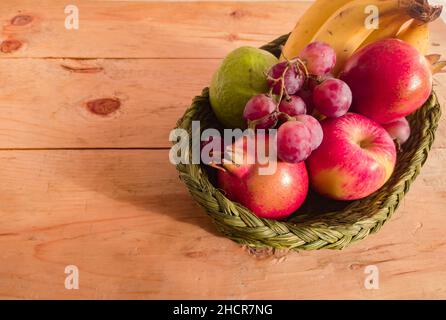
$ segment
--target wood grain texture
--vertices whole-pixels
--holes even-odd
[[[229,51],[243,45],[261,46],[275,37],[288,32],[293,28],[297,18],[309,4],[301,2],[182,2],[178,3],[166,2],[147,2],[129,1],[125,2],[103,1],[76,1],[79,11],[79,30],[67,30],[64,23],[67,15],[63,12],[67,1],[42,0],[37,7],[34,0],[15,0],[0,2],[0,19],[3,23],[0,41],[18,41],[21,47],[5,52],[0,51],[0,57],[62,57],[95,58],[222,58]],[[28,24],[15,26],[11,22],[19,13],[33,18]]]
[[[431,155],[425,168],[395,216],[379,233],[341,252],[324,251],[296,253],[264,259],[257,259],[247,254],[237,245],[219,236],[202,210],[195,205],[178,179],[174,167],[167,162],[167,151],[119,151],[95,150],[73,151],[0,151],[0,157],[2,182],[0,186],[0,249],[2,260],[0,267],[0,297],[9,298],[268,298],[446,298],[446,243],[442,226],[446,224],[446,178],[446,171],[442,165],[446,159],[446,150],[436,149]],[[64,290],[64,267],[71,264],[78,266],[80,271],[80,290]],[[364,286],[364,268],[368,265],[377,265],[380,271],[380,290],[366,290]]]
[[[171,144],[168,140],[169,133],[191,102],[193,96],[201,93],[202,88],[209,84],[212,74],[218,65],[219,60],[181,59],[141,60],[128,59],[112,60],[108,59],[81,61],[66,59],[0,59],[0,129],[0,148],[53,148],[144,147],[167,147]],[[87,103],[104,98],[120,99],[120,107],[115,111],[105,116],[90,111]]]

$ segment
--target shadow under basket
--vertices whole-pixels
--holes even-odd
[[[412,131],[410,138],[398,152],[396,167],[389,181],[380,189],[366,198],[354,201],[336,201],[322,197],[311,191],[302,207],[285,221],[278,221],[260,218],[253,214],[250,210],[235,202],[231,201],[213,184],[215,174],[207,166],[191,164],[178,164],[177,168],[181,179],[186,185],[193,198],[204,208],[215,224],[219,231],[232,240],[249,247],[300,250],[341,249],[364,238],[370,234],[377,232],[392,215],[417,176],[426,160],[434,138],[441,112],[435,93],[432,93],[427,102],[408,118]],[[200,96],[195,97],[191,106],[178,122],[177,127],[185,129],[191,134],[191,122],[198,120],[202,128],[213,127],[220,128],[209,104],[208,88],[205,88]],[[280,45],[284,44],[289,35],[285,35],[262,47],[277,56],[280,54]]]

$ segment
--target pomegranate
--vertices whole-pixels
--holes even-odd
[[[385,39],[371,44],[363,48],[350,57],[339,77],[348,84],[353,94],[352,111],[362,114],[379,123],[388,123],[406,116],[422,106],[429,96],[432,90],[432,72],[428,60],[409,44],[397,39]]]
[[[267,155],[268,164],[261,164],[260,161],[249,162],[246,160],[257,158],[257,152],[254,156],[248,151],[246,139],[251,139],[244,137],[245,141],[236,141],[232,147],[234,152],[241,154],[243,161],[237,165],[228,163],[224,164],[224,170],[218,170],[217,177],[219,188],[223,189],[226,196],[230,200],[238,202],[248,208],[259,217],[271,219],[282,219],[287,217],[300,207],[304,201],[307,195],[309,186],[307,169],[304,162],[296,163],[297,164],[278,161]],[[268,135],[256,135],[257,148],[264,150],[269,150]],[[260,174],[259,168],[265,168],[270,165],[274,170],[267,174]],[[265,149],[259,145],[265,143]]]

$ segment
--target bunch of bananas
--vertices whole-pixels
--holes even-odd
[[[430,6],[427,0],[316,0],[300,19],[291,34],[283,49],[282,57],[292,58],[298,55],[307,44],[314,41],[321,41],[327,43],[333,47],[337,54],[337,63],[333,71],[335,75],[341,70],[345,62],[355,51],[368,44],[386,38],[398,38],[409,43],[418,49],[421,53],[426,54],[429,46],[429,32],[428,23],[439,17],[442,8],[437,6]]]

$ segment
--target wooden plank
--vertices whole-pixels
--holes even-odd
[[[102,59],[83,61],[67,59],[0,59],[0,139],[0,148],[129,148],[138,147],[157,148],[170,146],[168,139],[169,132],[190,104],[194,96],[200,94],[203,87],[208,85],[213,73],[218,66],[220,60],[184,59],[161,59],[157,60],[121,59]],[[119,99],[120,105],[118,109],[105,116],[97,113],[106,109],[88,108],[90,102],[105,99]],[[446,100],[446,74],[436,75],[435,89],[439,95],[443,106]],[[442,123],[439,129],[437,147],[446,147],[446,125]]]
[[[103,1],[75,1],[79,11],[79,30],[66,30],[65,25],[66,15],[64,11],[67,1],[41,0],[38,7],[33,0],[15,0],[0,2],[0,21],[3,21],[3,28],[0,34],[0,41],[7,41],[4,50],[0,52],[0,57],[38,57],[115,58],[221,58],[232,49],[246,44],[259,46],[282,34],[289,32],[294,26],[297,19],[310,3],[304,2],[183,2],[179,3],[127,1],[123,2]],[[15,18],[26,16],[28,19]]]
[[[3,23],[0,39],[1,48],[0,57],[24,57],[129,58],[185,58],[222,58],[229,51],[242,45],[260,46],[277,36],[291,31],[299,17],[311,3],[307,1],[201,2],[139,1],[89,1],[83,0],[75,2],[79,9],[80,25],[79,30],[66,30],[65,25],[66,15],[64,11],[67,2],[59,0],[42,0],[37,8],[34,0],[12,0],[0,2],[0,19]]]
[[[215,69],[218,67],[219,60],[184,59],[134,60],[129,59],[82,61],[63,59],[0,59],[0,148],[59,148],[134,147],[166,147],[170,145],[168,138],[169,133],[191,102],[194,95],[200,94],[203,87],[207,86]],[[94,112],[87,106],[98,99],[119,99],[120,107],[107,115],[97,113],[106,109],[92,108]]]
[[[167,135],[189,104],[193,96],[200,93],[202,87],[208,85],[212,74],[218,65],[220,59],[157,59],[153,60],[107,59],[80,60],[66,59],[20,59],[2,58],[0,62],[0,111],[0,148],[91,148],[168,147]],[[118,11],[117,15],[92,14],[88,21],[96,26],[101,23],[114,23],[132,14],[136,15],[150,8],[141,6],[157,6],[156,10],[147,12],[156,17],[157,12],[173,5],[172,3],[131,3],[122,10],[122,3],[100,2],[84,2],[96,9]],[[88,112],[87,103],[102,98],[120,99],[120,108],[110,116],[104,117]],[[233,6],[240,5],[258,13],[242,15],[239,20],[248,19],[246,26],[252,27],[254,17],[272,3],[253,4],[215,3],[205,5],[206,11],[217,12],[217,6],[223,6],[222,12]],[[439,21],[432,26],[432,52],[446,53],[442,35],[445,31],[445,25]],[[52,17],[48,23],[56,21],[55,8],[60,2],[45,2],[37,9]],[[0,14],[11,12],[13,7],[32,3],[24,1],[10,1],[0,4]],[[52,45],[68,45],[63,41],[70,41],[69,32],[65,33],[45,47],[58,52]],[[446,96],[444,86],[446,75],[437,75],[436,87],[442,99]],[[30,25],[16,26],[14,32],[30,33],[37,21],[33,20]],[[94,41],[100,44],[101,39],[90,39],[99,33],[90,31],[90,36],[80,35],[79,41]],[[190,17],[180,12],[176,20],[186,19],[185,23],[191,24]],[[186,2],[176,9],[186,7],[190,12],[195,4]],[[232,24],[226,23],[218,30],[229,30]],[[12,32],[5,17],[5,32]],[[439,136],[446,136],[446,130],[441,126]],[[118,35],[104,40],[112,44]],[[143,33],[136,33],[129,38],[140,38]],[[243,39],[238,45],[254,43]],[[224,56],[231,49],[223,46]],[[283,7],[297,4],[284,3]],[[197,48],[196,44],[190,43],[193,49]],[[276,35],[271,35],[265,42],[270,40]],[[52,28],[46,26],[45,33]],[[151,21],[151,19],[143,19],[138,21]],[[106,48],[107,44],[99,47]]]
[[[218,235],[202,210],[195,205],[178,179],[174,167],[167,162],[167,151],[115,150],[53,151],[0,151],[0,249],[2,261],[0,265],[0,298],[222,298],[246,299],[355,298],[367,299],[408,298],[446,298],[446,244],[442,227],[446,222],[446,172],[443,164],[446,159],[446,149],[436,149],[432,153],[424,169],[394,217],[379,233],[342,252],[325,251],[294,253],[260,260],[250,256],[234,243]],[[73,264],[79,267],[80,274],[80,290],[64,290],[64,267]],[[368,290],[364,288],[364,267],[375,264],[380,270],[380,290]]]

